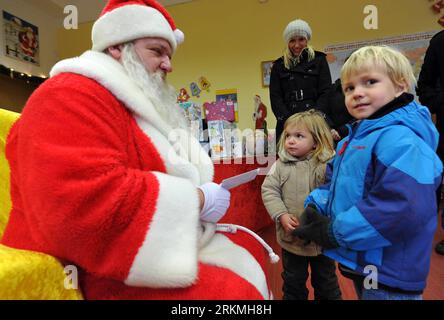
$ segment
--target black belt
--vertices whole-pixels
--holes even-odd
[[[295,90],[290,93],[290,100],[293,101],[301,101],[311,99],[315,100],[316,95],[314,89],[297,89],[299,90]]]

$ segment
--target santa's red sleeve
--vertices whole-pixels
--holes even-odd
[[[118,280],[132,286],[167,287],[193,284],[197,273],[197,233],[199,218],[199,202],[196,187],[188,180],[166,174],[165,166],[154,146],[147,142],[140,151],[151,161],[142,169],[133,163],[139,155],[129,153],[128,145],[134,144],[136,126],[132,126],[132,116],[111,93],[92,80],[71,74],[61,74],[44,83],[33,95],[26,106],[20,119],[14,126],[8,139],[7,156],[11,166],[11,192],[14,205],[9,225],[2,242],[20,246],[19,242],[34,243],[31,249],[41,251],[71,262],[90,273],[100,277]],[[26,221],[29,234],[24,235],[21,228],[15,228],[21,221]]]

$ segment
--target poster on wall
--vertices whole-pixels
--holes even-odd
[[[216,102],[223,101],[227,103],[229,105],[234,105],[235,117],[234,123],[239,121],[238,110],[238,104],[237,89],[226,89],[222,90],[216,90]]]
[[[262,86],[265,87],[269,87],[270,83],[271,71],[274,61],[264,61],[262,62],[261,63],[262,81]]]
[[[340,71],[345,61],[350,55],[354,51],[364,46],[371,45],[385,45],[390,46],[402,52],[409,60],[413,68],[417,80],[419,75],[419,74],[430,39],[439,31],[431,31],[429,32],[425,32],[392,37],[383,38],[371,40],[339,44],[331,45],[327,46],[324,51],[327,55],[327,60],[329,64],[332,80],[334,81],[340,77]]]
[[[5,39],[4,55],[8,57],[39,66],[39,36],[38,27],[3,10],[3,20]]]

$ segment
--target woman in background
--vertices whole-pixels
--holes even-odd
[[[312,35],[312,31],[307,22],[298,19],[289,23],[282,34],[287,45],[283,56],[275,61],[272,68],[270,82],[270,98],[272,110],[277,120],[276,133],[276,140],[278,141],[283,130],[283,126],[285,122],[291,115],[314,108],[323,111],[326,107],[326,94],[331,85],[331,76],[325,54],[315,50],[308,44]]]

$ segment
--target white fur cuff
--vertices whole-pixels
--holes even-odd
[[[188,180],[161,173],[155,173],[160,185],[156,211],[143,244],[136,256],[127,279],[125,283],[130,286],[160,288],[186,287],[193,284],[196,279],[198,263],[197,259],[199,216],[199,203],[197,189]]]

